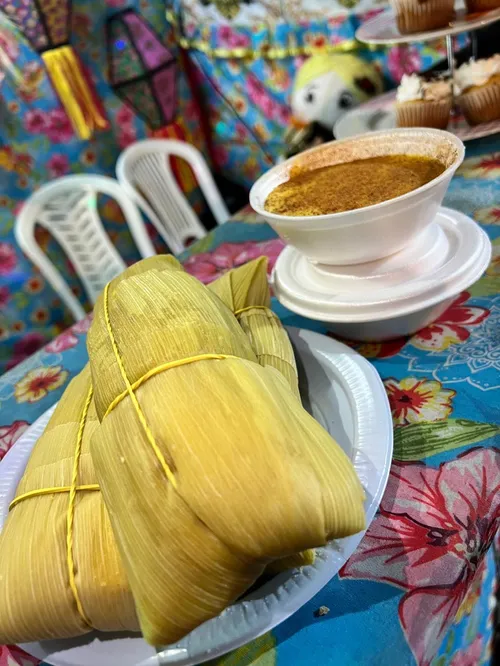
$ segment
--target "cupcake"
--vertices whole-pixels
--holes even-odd
[[[432,30],[446,27],[454,19],[454,0],[392,0],[392,4],[396,15],[397,26],[401,34],[408,34]]]
[[[464,64],[456,70],[454,79],[455,93],[459,104],[468,123],[474,125],[500,119],[500,54],[490,58],[473,61]]]
[[[500,8],[500,0],[465,0],[467,11],[469,14],[474,13],[478,13],[488,11],[495,9]]]
[[[397,126],[402,127],[429,127],[443,129],[447,127],[453,102],[451,81],[443,79],[434,81],[426,81],[416,74],[403,76],[396,97],[396,106]]]

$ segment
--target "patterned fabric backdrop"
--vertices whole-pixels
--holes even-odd
[[[197,108],[193,100],[172,33],[166,21],[163,3],[159,0],[148,2],[136,0],[75,0],[72,4],[72,45],[83,61],[95,84],[96,91],[104,105],[110,129],[97,131],[92,139],[84,142],[78,138],[52,86],[42,60],[18,31],[4,22],[0,22],[0,45],[14,64],[25,83],[24,87],[9,73],[0,78],[0,260],[0,374],[31,354],[73,321],[51,289],[17,247],[13,235],[14,220],[25,198],[41,184],[70,173],[99,173],[114,176],[115,163],[120,151],[130,144],[151,134],[148,123],[108,83],[107,21],[127,6],[151,26],[150,38],[163,42],[176,60],[176,120],[163,135],[183,138],[204,149]],[[112,200],[102,201],[101,212],[112,240],[120,253],[129,262],[139,258],[118,206]],[[46,233],[41,233],[39,240],[79,297],[83,296],[81,286],[65,257]],[[14,0],[0,5],[10,16],[22,16],[27,0]],[[127,71],[119,70],[122,76],[131,76],[130,65],[139,59],[125,42],[125,57],[120,61],[129,63]],[[192,191],[193,203],[197,203],[197,191]],[[158,238],[158,248],[166,250]]]
[[[374,0],[209,0],[171,0],[168,16],[176,30],[177,38],[187,50],[208,116],[210,136],[214,144],[214,158],[218,168],[233,173],[241,183],[250,186],[259,175],[283,155],[283,140],[290,118],[290,95],[297,72],[309,56],[326,51],[351,52],[370,62],[374,62],[383,75],[387,88],[399,83],[403,74],[426,70],[446,55],[444,42],[398,46],[388,49],[367,49],[354,41],[355,32],[361,23],[383,11],[389,3]],[[467,42],[461,37],[458,45],[463,45]]]

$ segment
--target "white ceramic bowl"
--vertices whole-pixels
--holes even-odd
[[[413,241],[433,220],[443,199],[452,176],[463,160],[465,148],[462,142],[452,134],[445,131],[425,128],[401,128],[385,131],[375,132],[315,147],[276,166],[262,176],[254,185],[250,193],[250,202],[253,209],[263,217],[287,243],[294,246],[312,262],[339,265],[357,264],[377,260],[395,253]],[[350,211],[332,214],[304,217],[279,215],[268,212],[264,206],[267,197],[277,186],[288,180],[291,168],[295,166],[311,169],[372,157],[393,154],[410,154],[437,158],[447,167],[442,174],[425,185],[399,197],[374,205]]]

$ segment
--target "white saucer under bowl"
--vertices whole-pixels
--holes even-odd
[[[293,246],[287,246],[278,259],[273,272],[273,287],[278,300],[291,311],[309,318],[325,322],[331,330],[346,337],[359,340],[380,340],[410,334],[434,321],[449,305],[458,294],[476,281],[486,269],[491,257],[491,244],[488,237],[472,219],[454,210],[441,207],[432,225],[422,232],[412,245],[382,260],[350,266],[314,265]]]

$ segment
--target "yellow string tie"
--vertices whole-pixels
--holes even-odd
[[[71,486],[65,486],[61,487],[52,487],[30,491],[17,496],[9,505],[9,511],[13,509],[16,505],[25,500],[30,498],[52,494],[67,493],[71,492]],[[87,491],[95,491],[100,490],[99,484],[89,484],[87,485],[76,486],[76,492]]]
[[[109,314],[108,302],[109,282],[104,289],[104,313],[106,326],[114,354],[123,380],[126,386],[128,395],[129,395],[140,422],[143,428],[147,438],[157,457],[163,469],[166,476],[174,488],[177,488],[177,483],[174,475],[157,444],[146,421],[145,417],[136,397],[134,391],[127,376],[114,336],[111,325]]]
[[[208,360],[241,359],[237,356],[225,354],[206,353],[198,355],[164,363],[150,370],[130,385],[133,393],[144,383],[152,377],[164,371],[199,361]],[[103,418],[109,415],[124,398],[130,395],[128,386],[124,391],[114,398],[108,407]],[[268,307],[260,305],[255,305],[239,309],[233,313],[237,316],[248,311],[256,309],[266,310],[274,316],[277,317]]]
[[[73,594],[78,611],[83,621],[87,624],[89,628],[93,628],[91,623],[88,619],[83,608],[76,583],[76,578],[75,565],[73,553],[73,533],[75,502],[77,492],[84,491],[97,491],[101,489],[98,484],[77,485],[78,473],[82,447],[83,435],[88,412],[92,398],[92,387],[90,387],[87,396],[82,412],[78,429],[72,473],[71,486],[65,486],[40,489],[29,491],[18,496],[9,504],[9,511],[13,509],[16,505],[25,500],[31,498],[50,494],[69,493],[68,505],[66,523],[67,527],[66,534],[66,549],[69,584]]]
[[[191,357],[180,359],[162,364],[150,370],[130,385],[133,392],[149,379],[154,376],[160,373],[173,368],[204,360],[222,360],[230,358],[238,359],[241,358],[233,355],[219,354],[211,354],[207,353]],[[111,402],[106,411],[103,418],[107,416],[124,398],[130,395],[128,387]]]
[[[67,537],[66,541],[67,549],[67,561],[69,577],[69,584],[75,600],[78,612],[85,623],[92,629],[92,625],[86,615],[81,602],[75,578],[76,576],[75,565],[73,553],[73,529],[75,504],[77,489],[77,483],[83,436],[84,429],[88,412],[92,397],[92,385],[89,389],[86,401],[83,409],[78,432],[73,467],[71,487],[69,492],[69,496],[67,516]]]

